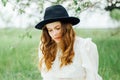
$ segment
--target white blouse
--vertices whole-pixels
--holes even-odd
[[[91,38],[88,38],[84,39],[80,37],[76,37],[75,39],[74,48],[75,54],[73,59],[73,63],[69,64],[71,65],[63,66],[64,67],[60,68],[60,59],[61,51],[59,50],[57,51],[57,55],[55,61],[53,63],[52,68],[48,71],[46,71],[46,68],[45,63],[43,63],[41,71],[41,75],[43,79],[44,80],[101,80],[103,79],[99,76],[98,71],[98,53],[97,49],[96,44],[91,41]],[[42,54],[40,50],[39,51],[39,61],[42,57]]]

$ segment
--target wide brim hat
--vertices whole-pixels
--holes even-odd
[[[41,29],[47,24],[52,22],[59,21],[70,23],[73,25],[75,25],[79,23],[80,21],[80,19],[76,17],[70,17],[67,12],[65,8],[63,6],[59,5],[55,5],[51,6],[47,8],[46,8],[44,16],[44,20],[38,23],[35,27],[35,28],[40,29]]]

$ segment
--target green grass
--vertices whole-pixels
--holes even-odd
[[[40,35],[41,32],[39,30],[31,29],[14,29],[10,28],[12,29],[0,29],[0,80],[41,80],[40,72],[39,72],[37,64],[38,64],[38,59],[37,48],[39,43]],[[103,78],[105,80],[120,80],[120,60],[119,62],[120,54],[120,34],[119,30],[117,33],[115,29],[103,29],[105,30],[99,29],[93,29],[95,30],[89,29],[91,30],[83,29],[75,29],[77,35],[84,37],[92,37],[94,42],[96,43],[98,48],[100,61],[99,68],[99,73]]]

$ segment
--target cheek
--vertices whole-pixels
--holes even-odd
[[[52,33],[49,33],[49,36],[52,37]]]
[[[53,33],[49,33],[49,35],[53,40],[54,36]]]
[[[59,34],[60,35],[62,36],[62,31],[60,29]]]

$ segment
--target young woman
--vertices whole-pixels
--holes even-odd
[[[98,73],[98,53],[97,49],[96,44],[92,42],[90,38],[85,39],[80,37],[76,36],[72,26],[77,24],[81,21],[78,18],[69,16],[66,10],[63,6],[59,5],[56,5],[46,8],[44,16],[44,20],[38,23],[35,27],[36,28],[40,30],[42,30],[42,34],[40,43],[39,48],[39,66],[43,80],[102,80]]]

